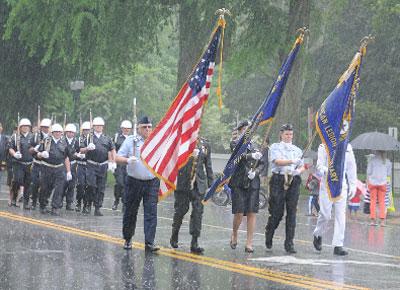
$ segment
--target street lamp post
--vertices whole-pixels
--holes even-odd
[[[80,94],[84,87],[84,81],[78,80],[74,81],[73,80],[70,84],[70,89],[72,90],[73,94],[73,99],[74,109],[73,107],[74,120],[76,120],[77,116],[77,109],[79,105],[80,99]]]

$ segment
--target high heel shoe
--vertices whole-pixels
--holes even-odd
[[[254,251],[254,249],[252,248],[250,248],[246,246],[245,248],[245,252],[248,253],[253,253]]]
[[[237,245],[237,242],[235,243],[234,244],[231,237],[230,244],[231,249],[234,249],[232,250],[236,249]]]

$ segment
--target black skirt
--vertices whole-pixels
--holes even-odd
[[[246,189],[234,187],[233,189],[232,187],[232,214],[241,213],[245,215],[248,213],[258,213],[259,209],[259,189],[249,188]]]

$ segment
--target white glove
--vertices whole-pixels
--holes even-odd
[[[108,161],[108,171],[112,172],[113,174],[115,170],[117,168],[117,164],[115,162],[109,161]]]
[[[22,154],[18,151],[14,153],[14,158],[17,159],[21,159],[22,158]]]
[[[37,154],[39,152],[40,144],[36,145],[34,148],[34,150]]]
[[[40,157],[45,159],[49,158],[49,153],[46,151],[44,151],[40,153]]]
[[[96,148],[95,144],[93,143],[89,143],[87,147],[87,150],[90,151],[97,149]]]
[[[66,177],[67,181],[71,181],[72,180],[72,176],[71,172],[67,172]]]
[[[298,158],[293,160],[292,159],[292,163],[297,166],[300,166],[302,163],[302,159]]]
[[[193,151],[192,155],[193,157],[197,157],[199,154],[200,150],[197,148],[196,147]]]
[[[256,160],[260,160],[262,157],[263,156],[261,152],[257,151],[253,153],[251,153],[252,158]]]
[[[85,159],[86,155],[82,153],[76,153],[76,157],[80,159]]]
[[[254,179],[256,174],[254,170],[250,170],[248,173],[248,177],[251,181],[252,180]]]
[[[130,166],[131,165],[139,160],[138,159],[136,156],[132,156],[128,158],[127,162]]]
[[[327,173],[328,171],[328,167],[326,166],[321,166],[323,165],[319,166],[318,167],[318,171],[323,175]]]
[[[354,198],[356,194],[356,192],[351,190],[350,190],[348,194],[348,200],[350,200]]]

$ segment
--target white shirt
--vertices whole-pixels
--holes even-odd
[[[292,173],[296,169],[296,165],[292,164],[284,166],[277,165],[274,161],[278,159],[288,160],[292,160],[296,159],[301,158],[302,154],[302,150],[296,146],[291,143],[279,142],[281,143],[273,143],[270,148],[270,152],[269,156],[271,164],[271,169],[273,173],[277,173],[281,174],[288,173]],[[302,163],[299,167],[300,167],[304,164]]]
[[[383,160],[383,159],[376,155],[375,155],[368,160],[367,171],[367,177],[368,183],[372,184],[373,185],[386,185],[388,176],[391,176],[391,172],[392,166],[391,162],[387,159]]]

